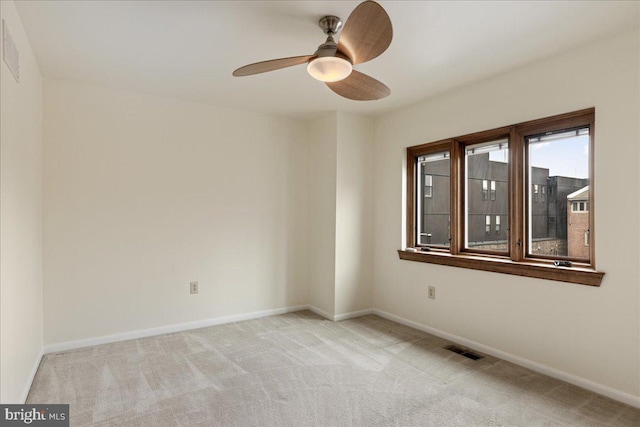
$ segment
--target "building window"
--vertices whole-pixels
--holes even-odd
[[[578,202],[572,202],[572,212],[588,212],[588,202],[582,201]]]
[[[407,212],[406,250],[399,250],[400,258],[420,261],[599,286],[604,273],[596,271],[593,261],[595,248],[588,243],[594,228],[593,219],[589,214],[589,205],[593,205],[593,156],[595,109],[589,109],[407,148]],[[549,267],[558,259],[572,261],[573,266],[559,270]],[[584,249],[571,249],[581,238],[588,247]],[[497,182],[505,192],[505,197],[497,198]],[[412,248],[427,246],[432,250],[413,253]],[[573,237],[569,234],[575,232],[583,233],[587,228],[590,232]],[[493,233],[490,225],[494,217]],[[573,214],[586,213],[573,218]]]
[[[424,193],[426,198],[432,198],[433,196],[433,176],[431,175],[425,175],[424,179],[425,185],[425,191]]]

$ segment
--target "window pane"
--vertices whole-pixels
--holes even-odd
[[[450,243],[450,166],[449,152],[443,152],[420,157],[417,164],[418,176],[417,225],[417,244],[422,245],[449,247]]]
[[[466,183],[465,188],[465,248],[496,251],[508,253],[508,141],[505,139],[466,147],[465,164]],[[497,221],[492,223],[492,218]]]
[[[588,210],[589,188],[589,128],[582,128],[527,138],[528,161],[527,178],[529,183],[528,206],[528,237],[527,248],[528,254],[583,259],[589,259],[589,249],[585,242],[585,237],[589,230],[589,214]],[[540,196],[536,193],[537,187],[541,189]]]

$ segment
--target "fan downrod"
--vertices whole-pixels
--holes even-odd
[[[342,22],[340,18],[336,16],[328,15],[330,16],[325,16],[320,19],[318,23],[319,27],[323,30],[324,34],[331,36],[336,34],[342,26]]]

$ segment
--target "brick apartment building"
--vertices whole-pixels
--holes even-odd
[[[589,225],[589,186],[585,187],[567,196],[567,214],[568,234],[567,238],[568,244],[568,252],[570,257],[589,259],[590,234]]]

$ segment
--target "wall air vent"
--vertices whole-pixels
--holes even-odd
[[[462,347],[460,347],[456,345],[450,345],[443,348],[445,349],[461,355],[467,358],[474,360],[478,360],[484,357],[485,356],[480,355],[469,349],[466,349]]]

